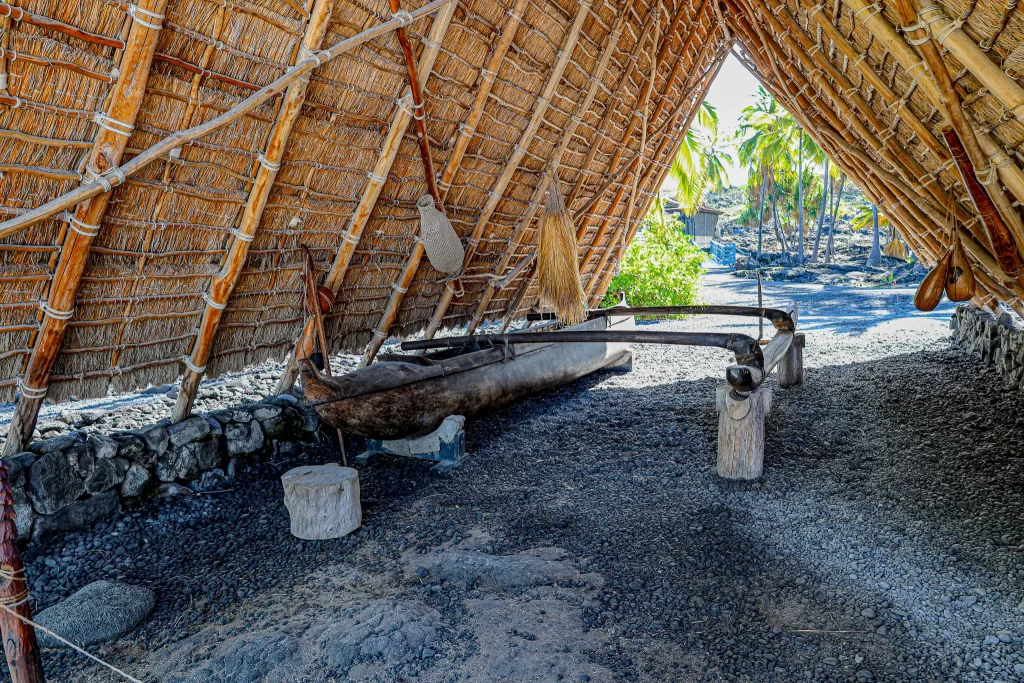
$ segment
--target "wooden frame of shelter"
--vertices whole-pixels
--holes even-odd
[[[567,0],[445,0],[392,4],[392,0],[277,0],[259,5],[195,0],[84,0],[74,14],[61,5],[49,15],[0,1],[0,336],[0,399],[19,401],[3,452],[25,448],[42,401],[101,395],[184,378],[174,419],[186,417],[201,379],[290,353],[307,323],[301,309],[299,247],[307,245],[339,305],[324,321],[334,350],[361,350],[368,362],[386,337],[502,319],[504,326],[537,304],[531,245],[546,175],[556,167],[579,228],[581,274],[591,305],[600,300],[705,90],[730,49],[792,113],[813,138],[883,211],[926,264],[937,260],[958,230],[978,275],[978,306],[1003,302],[1024,314],[1024,225],[1018,205],[1024,198],[1024,89],[1016,80],[1024,70],[1020,7],[987,0],[971,4],[852,0],[595,0],[587,6]],[[442,275],[422,265],[414,202],[435,179],[446,213],[468,244],[464,266],[465,296],[456,300]],[[404,104],[411,64],[423,91],[422,103]],[[944,139],[963,147],[965,163],[955,165]],[[423,175],[422,148],[442,175]]]

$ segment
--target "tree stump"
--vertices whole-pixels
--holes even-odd
[[[305,466],[292,469],[282,475],[285,504],[290,516],[290,530],[293,535],[304,540],[321,540],[343,537],[361,526],[361,511],[358,475],[355,469],[340,466],[334,463],[320,466]]]
[[[751,480],[757,479],[763,472],[764,438],[764,421],[770,410],[772,394],[769,388],[761,387],[752,392],[745,400],[733,397],[731,386],[724,385],[717,388],[716,402],[719,413],[718,448],[717,471],[719,476],[730,479]]]
[[[805,335],[801,333],[796,333],[789,349],[778,365],[777,372],[777,385],[781,388],[789,388],[802,384],[804,379],[803,358],[803,351],[805,344]]]

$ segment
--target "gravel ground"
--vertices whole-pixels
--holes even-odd
[[[223,491],[149,503],[102,528],[29,551],[25,556],[37,610],[96,579],[119,579],[156,590],[157,610],[138,631],[96,651],[145,681],[685,681],[1024,681],[1024,583],[1021,478],[1024,474],[1019,393],[1004,391],[995,375],[948,345],[948,305],[929,315],[912,311],[910,290],[873,290],[767,283],[766,304],[800,301],[800,325],[807,333],[805,385],[777,393],[767,427],[765,474],[757,483],[729,483],[714,475],[716,420],[713,397],[729,358],[722,350],[637,346],[632,373],[596,375],[467,425],[469,460],[449,475],[431,475],[428,463],[386,457],[360,469],[365,528],[340,542],[301,542],[290,536],[278,476],[293,465],[337,458],[325,444],[248,470]],[[67,682],[119,680],[75,655],[44,651],[50,681]],[[708,303],[752,303],[753,283],[713,270],[704,293]],[[751,325],[689,319],[655,323],[657,329],[733,329],[750,332]]]

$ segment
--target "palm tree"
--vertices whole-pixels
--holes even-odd
[[[759,209],[759,238],[762,229],[765,191],[770,185],[771,209],[775,234],[784,251],[788,251],[788,244],[779,226],[778,201],[779,174],[791,170],[793,166],[794,136],[803,134],[795,120],[764,88],[759,87],[754,104],[747,107],[741,112],[741,123],[737,135],[741,140],[738,151],[739,161],[749,167],[751,178],[760,179],[762,186],[762,200]]]
[[[669,172],[670,176],[677,184],[676,197],[683,215],[690,219],[699,209],[706,194],[721,191],[727,187],[728,177],[727,167],[734,164],[729,143],[721,138],[718,127],[719,123],[717,111],[710,103],[704,102],[698,110],[697,125],[689,129],[674,159]]]
[[[880,237],[880,225],[888,227],[889,223],[888,219],[883,215],[880,217],[876,204],[868,204],[860,207],[852,223],[853,229],[857,230],[865,228],[870,224],[872,227],[872,247],[867,260],[867,265],[872,266],[878,266],[881,262]]]
[[[847,176],[840,171],[838,175],[838,180],[832,177],[831,181],[833,188],[831,193],[833,197],[833,207],[830,216],[829,232],[824,255],[824,263],[829,264],[834,253],[834,234],[841,202],[843,190]]]

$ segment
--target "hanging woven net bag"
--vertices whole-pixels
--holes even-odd
[[[465,254],[463,244],[448,218],[435,205],[433,197],[429,194],[421,197],[416,203],[421,219],[420,237],[423,243],[426,255],[432,267],[453,279],[461,276]]]

